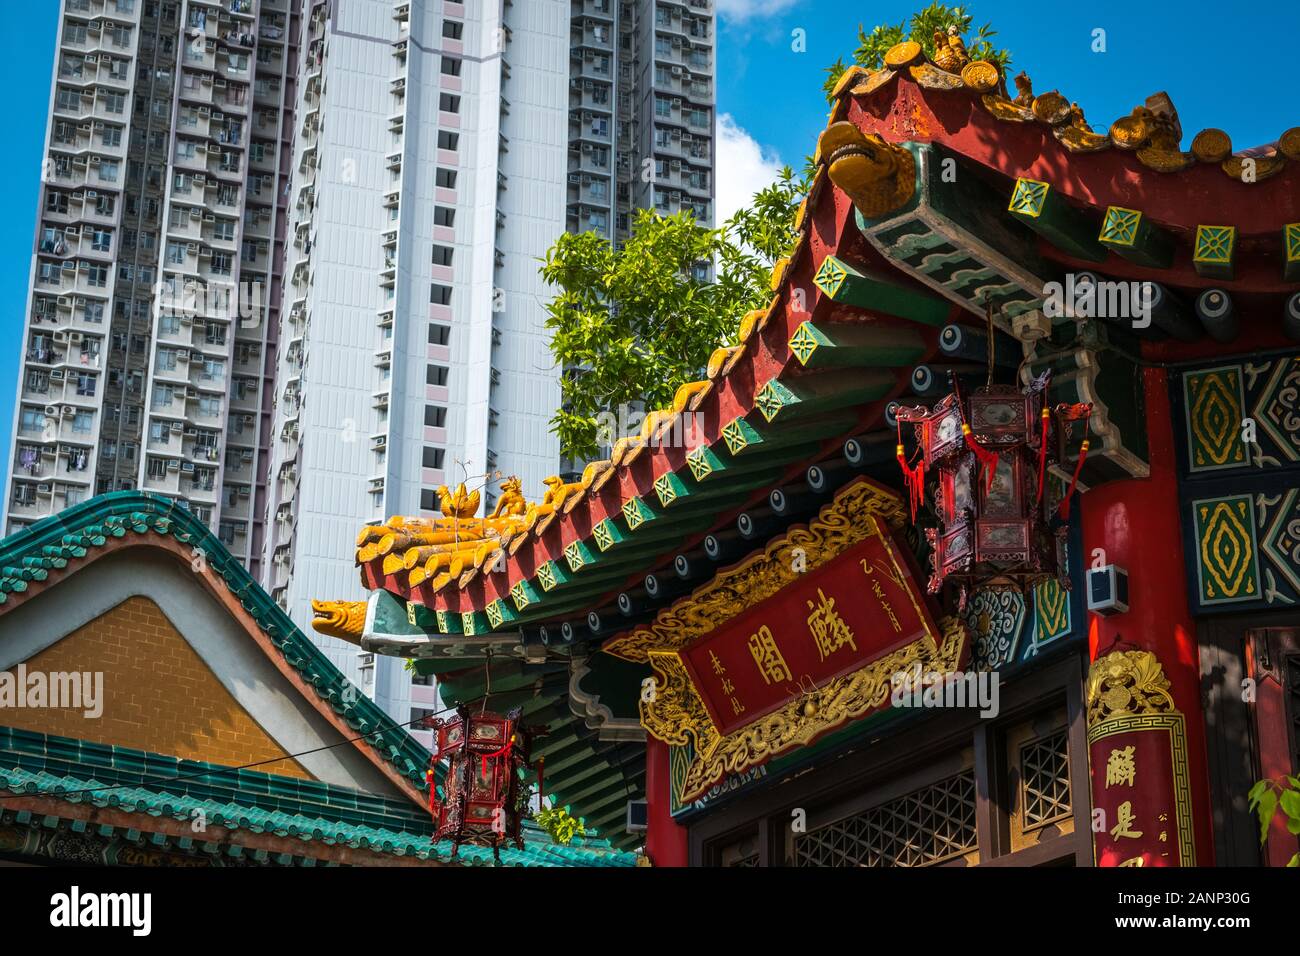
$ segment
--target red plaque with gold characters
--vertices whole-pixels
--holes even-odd
[[[908,557],[893,536],[908,520],[901,498],[889,489],[863,477],[843,488],[806,528],[795,528],[770,542],[763,551],[720,573],[708,584],[658,614],[652,623],[616,638],[603,649],[622,658],[650,664],[656,680],[641,696],[641,724],[651,735],[673,746],[691,745],[693,755],[682,784],[682,799],[692,800],[728,773],[740,773],[856,719],[888,706],[894,674],[915,671],[948,673],[962,666],[970,644],[965,629],[955,617],[935,623]]]
[[[683,661],[720,734],[728,734],[814,688],[822,686],[908,643],[938,634],[924,600],[888,529],[869,515],[865,539],[821,567],[804,574],[776,595],[748,610],[681,652]]]
[[[1174,709],[1169,684],[1155,655],[1145,651],[1118,651],[1096,660],[1090,670],[1088,685],[1088,734],[1094,814],[1094,849],[1097,866],[1195,866],[1195,852],[1192,829],[1188,765],[1183,714]]]

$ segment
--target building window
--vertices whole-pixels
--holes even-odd
[[[442,56],[440,70],[443,75],[460,77],[462,69],[462,61],[458,58]]]
[[[426,375],[426,384],[436,386],[446,386],[448,381],[448,368],[444,366],[431,364],[427,366]]]
[[[440,110],[449,113],[459,113],[461,98],[455,94],[444,92],[440,92],[439,106]]]
[[[460,22],[451,20],[444,20],[442,30],[443,37],[456,40],[461,40],[463,33],[464,24]]]
[[[451,266],[453,257],[453,251],[452,247],[443,245],[434,245],[432,249],[432,264],[442,266]]]
[[[431,303],[445,306],[450,304],[452,295],[452,287],[436,283],[431,285],[431,294],[430,299]]]
[[[451,151],[458,151],[459,134],[441,129],[438,134],[438,148]]]
[[[457,173],[455,170],[440,168],[436,172],[436,185],[441,188],[455,189],[457,180]]]
[[[447,410],[444,406],[426,405],[424,411],[424,423],[426,427],[445,427],[447,414]]]
[[[422,451],[422,464],[423,468],[441,469],[443,468],[445,457],[445,450],[441,448],[429,446],[425,446]]]
[[[434,323],[429,326],[428,335],[428,343],[432,345],[445,346],[449,345],[450,333],[450,326]]]
[[[439,226],[450,227],[454,226],[455,216],[455,210],[448,207],[436,206],[434,211],[435,225]]]

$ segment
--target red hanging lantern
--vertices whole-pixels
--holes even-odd
[[[912,423],[921,459],[915,469],[905,468],[905,478],[913,483],[915,471],[933,480],[938,527],[926,530],[933,567],[928,589],[934,594],[951,581],[961,588],[961,604],[972,588],[1006,586],[1023,590],[1046,577],[1055,577],[1068,588],[1064,552],[1067,530],[1045,490],[1048,466],[1063,458],[1064,452],[1058,445],[1064,427],[1089,413],[1090,405],[1049,407],[1046,396],[1050,373],[1044,373],[1022,390],[1014,386],[989,384],[964,395],[953,378],[953,390],[932,407],[900,406],[895,414],[899,423]],[[906,461],[900,438],[899,460]]]
[[[522,850],[521,820],[527,811],[528,793],[522,782],[528,765],[530,734],[518,725],[519,709],[504,716],[490,712],[474,712],[462,706],[453,719],[429,719],[425,724],[436,732],[435,749],[427,776],[430,783],[430,806],[435,825],[434,841],[451,839],[453,859],[463,844],[491,847],[499,863],[501,845],[511,843]],[[441,794],[436,794],[435,767],[445,762]]]

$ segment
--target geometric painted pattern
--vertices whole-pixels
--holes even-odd
[[[1252,403],[1251,412],[1258,426],[1276,444],[1276,451],[1291,462],[1300,462],[1300,355],[1276,361],[1273,369],[1264,376],[1256,375],[1256,379],[1263,382],[1256,400]],[[1255,371],[1258,366],[1248,366],[1249,371]]]
[[[826,257],[814,278],[814,284],[833,300],[847,277],[847,270],[833,257]]]
[[[1195,371],[1183,376],[1191,470],[1197,472],[1243,467],[1248,464],[1245,444],[1243,440],[1244,398],[1242,390],[1242,371],[1239,364]]]
[[[1041,216],[1046,199],[1049,193],[1050,186],[1045,182],[1024,178],[1019,178],[1016,183],[1008,209],[1013,213],[1034,218]]]
[[[1192,502],[1198,565],[1199,598],[1202,604],[1210,605],[1257,600],[1260,594],[1254,515],[1254,503],[1250,495],[1237,495],[1214,499],[1205,499]]]
[[[807,365],[809,360],[817,349],[820,343],[808,323],[804,322],[798,327],[788,343],[792,352],[802,365]]]
[[[747,424],[742,417],[737,417],[726,424],[723,428],[722,433],[730,454],[734,456],[742,452],[751,442],[751,435],[755,434],[752,427]]]
[[[1055,580],[1048,578],[1033,588],[1035,615],[1033,646],[1037,648],[1069,633],[1072,627],[1070,593]]]
[[[1235,245],[1236,227],[1230,226],[1221,226],[1199,225],[1196,232],[1194,252],[1194,263],[1219,266],[1231,265]]]
[[[1175,390],[1184,420],[1177,432],[1182,443],[1180,489],[1188,537],[1194,542],[1187,556],[1189,576],[1197,583],[1193,593],[1201,611],[1300,607],[1300,353],[1177,372],[1183,381]]]
[[[1018,641],[1023,630],[1026,616],[1025,597],[1017,590],[993,588],[976,590],[969,600],[963,618],[972,636],[972,669],[979,671],[997,670],[1015,660]]]
[[[1284,227],[1285,262],[1289,265],[1300,262],[1300,223],[1288,223]]]
[[[1111,206],[1107,209],[1098,241],[1110,245],[1124,247],[1130,247],[1135,244],[1142,215],[1139,211],[1117,206]]]

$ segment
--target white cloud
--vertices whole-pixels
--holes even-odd
[[[775,181],[783,164],[778,154],[773,150],[765,148],[737,123],[730,114],[724,113],[718,115],[715,176],[716,180],[716,198],[715,225],[720,225],[738,209],[749,205],[754,194]]]
[[[716,11],[719,16],[734,21],[740,21],[771,16],[793,7],[797,0],[717,0]]]

